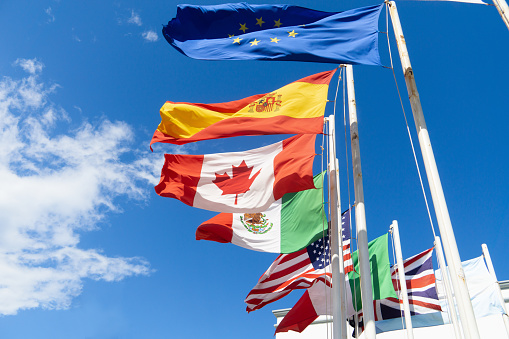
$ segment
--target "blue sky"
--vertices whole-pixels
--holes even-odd
[[[195,227],[216,213],[192,208],[175,200],[159,197],[154,192],[165,152],[201,154],[249,149],[281,140],[282,136],[252,137],[206,141],[184,146],[156,144],[152,153],[147,146],[160,120],[159,109],[166,100],[210,103],[228,101],[274,90],[302,77],[334,68],[332,64],[249,61],[197,61],[179,54],[162,38],[160,26],[175,16],[177,1],[48,1],[8,0],[0,3],[0,315],[1,338],[237,338],[272,337],[275,319],[270,310],[291,307],[299,296],[299,292],[251,314],[245,312],[244,298],[276,255],[250,251],[230,245],[194,240]],[[481,243],[487,243],[500,280],[509,279],[509,267],[505,262],[509,220],[507,136],[508,115],[507,96],[509,33],[494,7],[450,2],[398,2],[398,8],[462,261],[481,255]],[[383,67],[363,66],[354,67],[368,234],[370,240],[385,233],[394,218],[399,221],[404,256],[410,256],[431,247],[433,238],[392,73]],[[340,89],[337,123],[343,206],[349,205],[347,171]],[[323,11],[338,11],[375,3],[371,1],[297,1],[291,3]],[[413,137],[415,132],[393,34],[388,28],[395,69]],[[386,34],[380,34],[380,53],[384,65],[390,65]],[[328,99],[333,99],[337,79],[333,77]],[[385,31],[385,8],[379,22],[380,31]],[[326,115],[332,114],[332,104],[327,105]]]

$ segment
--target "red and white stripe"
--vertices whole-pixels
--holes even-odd
[[[295,289],[305,289],[311,287],[316,281],[322,281],[330,285],[332,276],[327,265],[325,269],[315,269],[310,260],[306,248],[297,252],[279,255],[269,268],[261,277],[256,285],[250,292],[244,301],[247,305],[246,310],[249,312],[260,308],[285,296]]]
[[[354,270],[353,263],[351,256],[350,243],[350,239],[346,240],[343,240],[343,254],[344,266],[344,270],[345,274]]]
[[[351,242],[351,232],[350,227],[351,223],[350,220],[351,216],[350,214],[351,208],[342,213],[341,221],[342,233],[343,254],[344,268],[345,274],[354,270],[353,264],[351,256],[351,250],[350,246]]]

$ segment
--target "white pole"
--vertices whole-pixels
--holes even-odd
[[[345,295],[344,287],[345,279],[342,245],[341,229],[339,226],[340,206],[339,191],[338,170],[336,164],[335,135],[335,122],[334,115],[328,116],[329,146],[329,174],[330,218],[331,223],[330,236],[332,279],[333,315],[333,339],[346,339],[346,320],[343,294]]]
[[[432,148],[424,117],[420,100],[403,33],[395,2],[391,1],[389,4],[389,8],[402,66],[410,101],[424,163],[440,233],[444,242],[443,246],[446,258],[451,270],[451,279],[457,302],[462,326],[466,339],[479,339],[479,333],[466,283],[465,275],[462,266],[453,230]]]
[[[482,249],[485,261],[486,261],[490,274],[493,278],[495,281],[497,286],[497,290],[502,306],[504,310],[505,314],[503,314],[504,323],[506,328],[506,331],[509,335],[509,317],[507,313],[507,309],[505,303],[504,298],[502,294],[494,268],[488,248],[486,244],[482,244]]]
[[[458,318],[455,303],[450,284],[449,277],[449,270],[446,266],[440,239],[437,235],[435,238],[435,248],[438,262],[440,266],[442,276],[442,280],[446,295],[447,303],[448,303],[449,315],[450,320],[453,325],[456,339],[462,339],[460,328],[458,322]]]
[[[368,241],[366,223],[361,165],[357,117],[355,95],[353,72],[353,65],[346,65],[346,72],[348,99],[352,160],[354,181],[355,201],[355,216],[357,236],[360,282],[361,286],[361,297],[363,310],[364,328],[365,338],[370,339],[376,338],[376,332],[374,316],[373,299],[370,264],[369,262]]]
[[[390,228],[393,233],[398,274],[399,278],[401,298],[403,302],[403,306],[405,321],[407,332],[407,339],[414,339],[413,330],[411,318],[411,314],[409,304],[407,288],[405,272],[399,234],[398,222],[394,219]]]
[[[504,22],[508,28],[509,30],[509,7],[505,0],[493,0],[493,2],[497,9]]]
[[[341,332],[341,339],[347,339],[348,335],[347,336],[346,301],[346,292],[345,288],[347,288],[346,283],[346,276],[344,268],[343,244],[342,239],[343,241],[343,226],[339,227],[340,220],[338,220],[339,236],[339,256],[340,272],[339,276],[340,282],[338,290],[340,294],[340,303],[341,311],[340,315],[344,318],[340,318]],[[341,214],[340,193],[339,166],[339,162],[336,157],[336,171],[337,195],[338,199],[337,212],[338,218]]]

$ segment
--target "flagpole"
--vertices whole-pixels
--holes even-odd
[[[399,232],[398,222],[394,219],[389,229],[392,231],[394,238],[394,243],[398,274],[399,278],[401,297],[403,304],[404,315],[407,332],[407,339],[414,339],[413,329],[409,304],[405,272],[401,247]]]
[[[497,287],[497,293],[500,299],[501,304],[504,310],[505,314],[502,315],[506,329],[506,331],[509,335],[509,315],[507,314],[507,310],[504,298],[501,291],[491,258],[488,248],[486,244],[482,244],[482,249],[485,261],[486,261],[490,274],[494,279],[496,283]]]
[[[345,278],[343,256],[341,231],[339,227],[339,218],[341,209],[339,195],[339,178],[337,162],[336,163],[335,122],[334,115],[329,115],[328,120],[329,156],[329,174],[330,218],[331,223],[330,236],[331,259],[332,277],[332,281],[333,335],[333,339],[346,339],[346,322],[344,300],[343,296],[345,295],[344,286]]]
[[[449,271],[445,263],[443,252],[440,239],[438,236],[435,236],[435,247],[437,258],[438,263],[439,263],[442,275],[443,287],[444,285],[448,305],[449,311],[449,316],[450,320],[453,325],[455,336],[458,339],[462,338],[458,322],[458,320],[454,298],[451,289],[449,278]]]
[[[402,66],[418,136],[420,146],[438,224],[444,244],[445,255],[451,271],[451,279],[457,302],[463,331],[466,339],[476,339],[480,338],[479,333],[466,283],[465,276],[462,266],[453,230],[432,148],[424,117],[420,100],[404,37],[395,2],[390,0],[389,8]]]
[[[357,240],[359,264],[359,270],[361,286],[361,296],[363,311],[364,328],[365,338],[370,339],[376,338],[376,332],[374,316],[373,299],[370,264],[369,262],[368,241],[366,223],[364,200],[360,152],[358,129],[353,72],[353,65],[346,65],[346,72],[350,128],[352,161],[354,182],[355,200],[355,217],[357,236]]]
[[[506,1],[504,0],[493,0],[493,2],[498,11],[504,22],[508,28],[509,30],[509,7]]]

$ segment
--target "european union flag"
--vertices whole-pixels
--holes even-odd
[[[371,6],[340,12],[323,12],[296,6],[284,5],[250,5],[245,3],[206,6],[178,5],[176,17],[163,27],[163,35],[172,46],[185,55],[195,59],[216,60],[276,60],[375,65],[381,65],[378,49],[378,20],[382,5]]]

